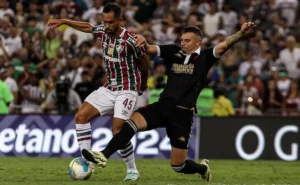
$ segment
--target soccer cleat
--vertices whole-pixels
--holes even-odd
[[[125,179],[122,181],[136,181],[140,179],[140,176],[138,172],[127,172]]]
[[[203,174],[201,174],[201,178],[204,180],[209,181],[211,181],[212,176],[211,173],[209,165],[209,161],[210,160],[204,159],[202,160],[201,160],[200,164],[205,165],[207,168],[206,172]]]
[[[83,155],[85,159],[96,164],[100,167],[102,168],[106,167],[107,160],[105,156],[104,156],[102,152],[95,152],[87,149],[83,149],[82,151],[82,155]]]

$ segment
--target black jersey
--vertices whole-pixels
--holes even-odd
[[[177,105],[186,107],[190,108],[195,107],[197,99],[201,91],[204,86],[204,83],[207,77],[207,74],[211,67],[216,63],[219,58],[214,56],[214,47],[209,48],[202,50],[200,48],[200,53],[193,53],[188,61],[188,63],[184,64],[185,58],[187,57],[181,50],[181,48],[175,45],[160,45],[158,50],[159,56],[164,59],[164,64],[166,65],[168,78],[166,86],[160,96],[159,102],[160,102],[172,105]]]

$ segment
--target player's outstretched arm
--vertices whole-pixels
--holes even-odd
[[[148,54],[157,55],[157,46],[155,45],[149,45],[144,37],[140,35],[135,35],[136,43],[136,47],[145,47],[147,55]]]
[[[242,26],[240,30],[241,31],[239,31],[233,35],[226,38],[225,41],[221,42],[220,43],[216,45],[215,50],[215,55],[218,57],[222,56],[226,51],[236,43],[243,39],[246,35],[250,33],[256,26],[253,22],[245,22]]]
[[[65,19],[52,19],[47,22],[47,26],[48,26],[52,29],[58,27],[62,25],[67,25],[73,28],[83,32],[92,33],[92,28],[95,27],[91,24],[87,22],[83,22],[73,21]]]

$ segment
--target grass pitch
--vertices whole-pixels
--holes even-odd
[[[124,182],[122,181],[125,176],[125,165],[122,160],[108,160],[108,166],[104,169],[97,169],[90,179],[85,181],[75,181],[71,179],[67,173],[67,167],[72,159],[50,158],[0,158],[0,185],[87,185],[124,185],[122,184],[131,185],[197,185],[205,184],[208,185],[236,185],[240,184],[245,185],[261,185],[296,184],[300,185],[300,161],[295,162],[273,161],[252,161],[230,160],[210,160],[210,164],[213,177],[212,182],[208,182],[202,181],[198,175],[187,175],[175,173],[171,168],[168,160],[137,160],[137,165],[141,175],[141,179],[137,182]]]

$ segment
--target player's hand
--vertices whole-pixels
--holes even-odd
[[[61,26],[63,23],[63,21],[58,19],[51,19],[53,20],[49,20],[46,25],[47,27],[48,25],[51,29]]]
[[[256,26],[254,22],[245,22],[242,26],[240,31],[242,31],[240,32],[244,35],[247,35],[249,33],[253,31],[253,30]]]
[[[135,35],[134,38],[136,39],[136,43],[135,46],[140,48],[145,46],[146,42],[146,40],[143,36],[139,35]]]

